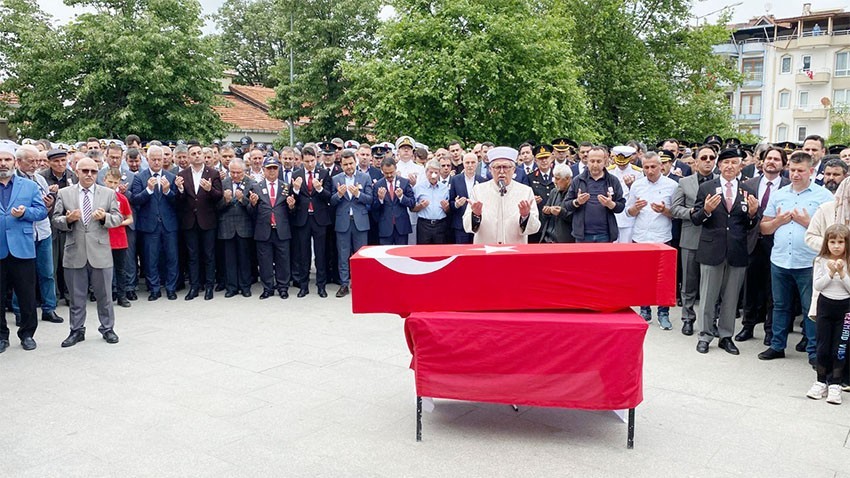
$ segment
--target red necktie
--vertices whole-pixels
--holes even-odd
[[[274,226],[276,225],[276,220],[273,209],[275,205],[276,201],[276,195],[274,183],[269,183],[269,192],[270,202],[272,207],[271,216],[271,225]]]
[[[388,182],[388,190],[390,197],[390,198],[392,202],[395,198],[395,195],[394,186],[391,182]]]
[[[312,196],[313,188],[312,181],[313,183],[313,171],[308,171],[309,177],[307,183],[307,187],[308,195]],[[313,212],[313,207],[312,200],[309,204],[308,209],[309,212]]]
[[[734,198],[732,194],[731,182],[727,182],[726,185],[726,202],[725,200],[727,211],[731,212],[734,205]]]

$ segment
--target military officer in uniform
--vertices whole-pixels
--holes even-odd
[[[607,169],[610,174],[616,177],[620,180],[624,198],[628,201],[630,186],[638,179],[644,177],[642,169],[631,162],[632,158],[638,153],[635,148],[627,146],[617,146],[612,149],[612,159],[614,164],[610,165]],[[634,218],[629,216],[624,211],[616,215],[619,231],[618,242],[623,243],[631,243]]]

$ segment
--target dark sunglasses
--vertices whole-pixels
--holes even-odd
[[[712,161],[716,159],[716,156],[712,155],[708,155],[704,156],[699,156],[699,159],[705,161]]]
[[[98,173],[98,170],[94,169],[78,169],[79,172],[83,174],[89,174],[94,175]]]

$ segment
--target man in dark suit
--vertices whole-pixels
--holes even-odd
[[[473,244],[474,234],[466,233],[463,227],[463,216],[469,200],[474,199],[472,192],[475,185],[486,181],[485,178],[476,174],[476,170],[478,163],[478,156],[474,153],[465,153],[462,157],[462,161],[463,171],[450,179],[449,201],[452,212],[452,216],[451,229],[454,234],[454,244]]]
[[[162,282],[160,277],[159,264],[162,257],[165,268],[165,279],[164,284],[168,300],[176,300],[177,270],[178,265],[177,242],[178,221],[176,210],[175,175],[162,169],[163,153],[161,147],[153,146],[148,150],[148,160],[150,168],[137,174],[130,192],[129,200],[136,210],[136,230],[142,234],[144,261],[146,269],[146,278],[150,292],[148,301],[154,301],[161,297]]]
[[[218,202],[222,197],[222,185],[219,173],[203,163],[202,147],[198,144],[193,144],[188,147],[189,166],[179,173],[175,181],[177,192],[181,228],[184,234],[187,250],[190,288],[184,300],[191,300],[197,297],[201,284],[200,269],[203,256],[205,300],[211,300],[214,295],[215,273],[215,243],[217,219],[216,212]]]
[[[338,254],[338,268],[340,272],[340,288],[335,297],[343,297],[349,293],[350,283],[350,275],[349,260],[350,256],[366,244],[370,224],[368,210],[373,201],[372,195],[373,191],[371,178],[366,174],[356,169],[354,157],[343,152],[342,161],[342,173],[332,178],[332,184],[331,207],[335,208],[335,217],[334,226],[337,238]]]
[[[303,168],[294,171],[291,188],[296,201],[292,220],[297,250],[300,256],[293,274],[300,287],[297,297],[301,298],[309,293],[309,280],[311,257],[311,238],[312,240],[312,250],[315,255],[316,281],[318,295],[323,298],[328,296],[325,289],[327,281],[326,235],[331,223],[330,198],[332,193],[331,188],[331,179],[328,170],[317,167],[316,158],[308,155],[304,157]],[[354,154],[347,150],[344,154]]]
[[[533,148],[533,152],[537,166],[528,177],[528,184],[532,189],[534,195],[539,216],[542,218],[542,209],[548,202],[548,198],[551,192],[555,187],[551,164],[552,145],[541,144]],[[528,243],[540,243],[543,230],[542,227],[540,231],[529,236]]]
[[[819,185],[823,185],[824,179],[824,174],[825,162],[821,161],[827,152],[824,138],[818,135],[810,135],[805,138],[802,148],[802,151],[808,153],[812,158],[815,170],[813,174],[814,182]]]
[[[241,292],[244,297],[251,297],[251,262],[250,251],[253,246],[253,224],[248,210],[249,200],[249,195],[255,184],[245,173],[246,165],[242,159],[232,159],[229,165],[229,176],[222,181],[223,196],[218,205],[219,220],[218,225],[218,238],[223,242],[224,254],[224,260],[226,287],[225,298],[230,298]]]
[[[770,255],[774,240],[772,234],[762,234],[758,228],[753,228],[748,235],[747,249],[749,255],[744,288],[744,295],[742,329],[735,337],[735,341],[746,341],[753,337],[754,327],[760,323],[764,323],[765,338],[764,343],[769,346],[772,338],[772,308]],[[781,173],[787,163],[787,157],[785,151],[779,148],[770,148],[765,152],[761,175],[745,181],[744,184],[756,192],[760,210],[763,212],[768,203],[771,194],[790,183],[789,179],[782,177]]]
[[[701,285],[700,290],[701,308],[698,325],[699,331],[698,353],[707,353],[709,345],[714,336],[711,330],[716,303],[722,296],[722,302],[717,328],[720,339],[719,346],[730,354],[738,355],[739,351],[732,340],[739,293],[744,280],[748,260],[747,247],[747,237],[750,230],[757,226],[761,216],[755,190],[737,181],[742,161],[738,148],[730,148],[722,150],[718,157],[721,176],[700,185],[691,219],[694,224],[702,226],[699,245],[696,254],[696,260],[700,265]]]
[[[288,288],[291,274],[289,249],[292,237],[289,219],[290,212],[295,206],[295,198],[291,196],[288,186],[278,179],[280,162],[273,157],[268,157],[263,161],[264,179],[255,184],[249,198],[249,211],[255,219],[254,238],[256,245],[260,277],[264,290],[259,299],[267,299],[277,291],[282,299],[288,299]]]
[[[674,171],[678,170],[681,177],[686,177],[692,175],[692,168],[680,160],[681,152],[679,141],[673,138],[663,141],[661,149],[671,151],[676,159],[673,164],[671,170]]]
[[[412,231],[408,210],[416,205],[412,188],[408,179],[397,176],[395,162],[390,158],[386,158],[382,163],[381,167],[384,177],[375,184],[374,189],[376,193],[372,207],[376,212],[378,218],[379,240],[381,245],[408,245],[408,236]]]

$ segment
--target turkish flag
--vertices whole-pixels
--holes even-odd
[[[661,244],[560,244],[485,245],[374,246],[361,248],[351,259],[353,313],[392,313],[406,316],[412,312],[441,311],[498,311],[575,309],[608,312],[641,305],[675,305],[676,250]]]

